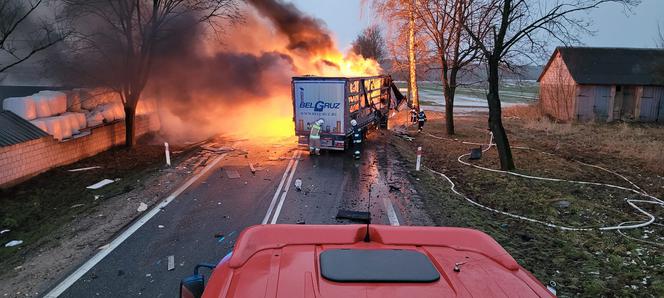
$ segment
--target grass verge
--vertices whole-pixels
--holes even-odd
[[[8,271],[30,252],[38,248],[43,244],[57,239],[50,239],[54,232],[62,227],[78,216],[88,216],[103,201],[144,186],[144,178],[160,170],[164,163],[164,150],[162,146],[140,145],[129,150],[122,147],[117,147],[69,165],[53,169],[34,177],[27,181],[7,189],[0,189],[0,229],[7,229],[11,231],[0,236],[0,241],[3,245],[0,249],[0,266]],[[85,189],[86,187],[107,178],[116,181],[98,190]],[[6,248],[3,244],[11,240],[23,240],[23,245]],[[87,171],[71,172],[66,170],[100,165],[101,168]]]
[[[583,296],[660,297],[664,290],[664,256],[662,247],[628,239],[615,232],[566,232],[518,220],[478,208],[453,193],[448,182],[427,171],[415,172],[411,168],[412,180],[437,225],[470,227],[484,231],[493,237],[510,252],[517,261],[545,284],[551,281],[557,282],[560,297]],[[556,182],[542,182],[488,172],[465,166],[457,162],[457,157],[467,152],[473,146],[449,141],[443,141],[420,134],[412,143],[393,135],[392,143],[409,165],[413,165],[415,148],[423,146],[425,165],[446,174],[457,184],[457,189],[475,201],[496,209],[568,226],[587,227],[614,225],[624,221],[645,219],[624,203],[624,198],[635,196],[628,192],[594,186],[582,186]],[[531,120],[513,117],[505,121],[512,145],[526,146],[556,154],[552,156],[525,150],[513,150],[519,172],[532,175],[608,183],[629,186],[626,182],[600,170],[580,164],[576,160],[603,166],[621,173],[653,195],[661,198],[664,193],[664,181],[647,155],[637,155],[627,158],[610,148],[626,148],[629,142],[646,142],[653,136],[664,132],[664,127],[636,125],[621,126],[592,124],[590,128],[580,125],[571,125],[571,129],[553,131],[533,128]],[[485,116],[456,117],[457,139],[482,143],[487,141]],[[660,226],[652,225],[646,228],[627,232],[629,236],[642,240],[664,242],[664,229]],[[427,123],[426,132],[440,136],[445,136],[444,121],[434,120]],[[498,168],[497,154],[491,149],[479,162],[482,166]],[[613,140],[614,146],[608,148],[601,142],[594,142],[623,129],[626,137]],[[664,212],[661,207],[643,206],[658,217],[658,222],[662,223]],[[569,202],[568,208],[558,205],[563,201]],[[646,130],[642,133],[630,133],[629,130]],[[440,119],[440,115],[432,115],[432,119]]]

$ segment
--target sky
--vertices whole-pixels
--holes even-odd
[[[588,36],[584,39],[587,46],[616,47],[654,47],[656,37],[658,33],[657,28],[659,22],[664,30],[664,0],[642,0],[641,4],[631,12],[627,12],[620,6],[613,4],[607,4],[591,12],[582,14],[593,21],[592,30],[597,32],[594,36]],[[324,21],[335,36],[339,47],[342,51],[348,49],[352,41],[361,31],[365,27],[375,22],[371,8],[367,6],[362,7],[360,0],[289,0],[301,10]]]

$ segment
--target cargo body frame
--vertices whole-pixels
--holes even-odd
[[[388,75],[366,77],[319,77],[313,76],[293,77],[291,85],[292,92],[295,132],[300,146],[308,146],[311,126],[319,119],[326,120],[321,130],[321,149],[336,150],[344,150],[349,144],[348,139],[352,131],[350,120],[355,119],[361,129],[365,130],[374,126],[387,128],[387,122],[390,109],[396,108],[399,103],[393,100],[392,92],[392,78]],[[394,96],[404,98],[400,94]]]

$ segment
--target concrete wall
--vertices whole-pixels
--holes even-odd
[[[125,122],[122,121],[91,129],[88,135],[60,142],[49,136],[27,142],[0,148],[0,187],[7,187],[18,183],[55,167],[70,164],[87,157],[92,156],[109,149],[114,146],[124,144],[125,136]],[[150,131],[150,121],[148,116],[137,116],[136,121],[136,135],[140,136]]]

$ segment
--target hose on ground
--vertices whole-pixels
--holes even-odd
[[[471,154],[467,153],[458,157],[457,161],[462,164],[486,171],[511,175],[523,178],[530,179],[577,184],[601,186],[613,188],[632,192],[640,196],[648,198],[647,200],[637,199],[625,199],[628,205],[647,217],[648,219],[644,221],[636,221],[624,222],[614,226],[588,227],[573,227],[555,224],[499,210],[483,205],[469,198],[461,192],[457,191],[455,183],[446,175],[425,166],[426,169],[433,173],[442,177],[451,184],[451,190],[456,194],[462,197],[470,203],[480,208],[521,220],[544,225],[549,227],[567,231],[587,231],[596,230],[605,231],[616,230],[622,235],[631,239],[661,246],[662,244],[654,242],[641,240],[625,235],[621,230],[635,229],[645,227],[654,223],[656,219],[654,215],[641,208],[636,204],[654,204],[664,207],[664,201],[649,194],[641,188],[621,174],[599,166],[577,161],[580,164],[596,168],[609,173],[613,174],[632,185],[635,188],[631,188],[605,183],[570,180],[557,178],[542,177],[522,174],[516,172],[499,170],[488,168],[473,164],[463,160],[463,159]],[[477,143],[460,141],[455,139],[445,138],[428,133],[427,135],[436,139],[458,142],[465,144],[474,145],[486,146],[483,152],[490,150],[494,146],[492,133],[490,133],[488,144]],[[531,150],[554,156],[554,154],[526,147],[512,146],[516,149]]]

